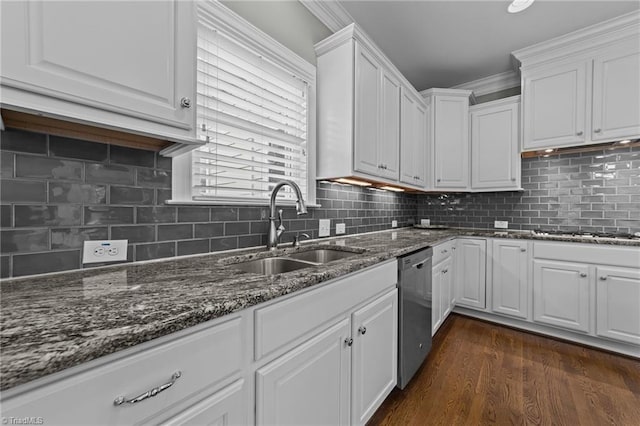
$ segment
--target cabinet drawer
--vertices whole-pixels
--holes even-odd
[[[552,260],[618,266],[637,268],[640,264],[640,247],[626,247],[610,245],[605,246],[593,244],[535,242],[533,251],[535,259],[548,259]]]
[[[132,424],[146,421],[229,376],[240,371],[242,362],[242,320],[236,317],[214,327],[191,334],[161,345],[78,374],[3,401],[3,417],[42,417],[47,424]],[[126,403],[116,406],[113,401],[120,396],[130,399],[171,381],[173,374],[178,371],[182,373],[172,386],[152,397],[135,403]]]
[[[452,256],[453,248],[456,240],[451,240],[437,245],[433,247],[433,256],[432,265],[436,265],[448,257]]]
[[[395,259],[384,264],[348,275],[320,288],[268,306],[255,311],[255,359],[257,360],[290,342],[301,337],[342,313],[393,286],[397,283],[397,264]]]

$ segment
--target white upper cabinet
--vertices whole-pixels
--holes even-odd
[[[157,2],[94,1],[90,2],[60,1],[2,2],[2,107],[47,115],[99,126],[108,127],[180,141],[194,141],[196,20],[192,1],[174,1]]]
[[[587,97],[587,76],[589,69],[588,62],[580,62],[562,66],[556,66],[525,74],[523,89],[523,145],[525,150],[567,146],[584,144],[585,140],[585,125],[587,109],[586,101]]]
[[[522,87],[522,147],[524,151],[592,144],[640,137],[640,60],[640,13],[633,12],[515,52],[514,57],[521,62]]]
[[[449,190],[458,191],[470,189],[469,156],[470,152],[468,116],[469,112],[469,97],[472,91],[447,89],[429,89],[421,93],[431,106],[430,128],[428,138],[430,165],[433,172],[433,188],[437,190]]]
[[[400,83],[394,78],[392,74],[383,70],[381,77],[382,82],[381,89],[380,118],[379,117],[380,128],[379,132],[381,137],[378,143],[378,153],[381,169],[380,175],[387,179],[394,180],[398,180],[399,176],[399,158],[400,136]],[[356,143],[361,142],[356,139]]]
[[[406,143],[412,149],[423,150],[411,152],[412,156],[424,156],[424,123],[417,116],[415,109],[424,112],[425,106],[420,97],[410,84],[358,26],[352,24],[315,45],[317,57],[318,138],[317,179],[332,179],[350,177],[381,183],[397,185],[399,180],[409,186],[419,189],[424,187],[425,173],[413,168],[424,166],[424,160],[410,163],[410,181],[401,177],[401,167],[406,166],[401,158],[407,150],[400,147]],[[404,116],[404,97],[408,93],[416,103],[409,112],[409,116]],[[418,137],[423,141],[421,146],[417,141]]]
[[[401,132],[400,151],[401,155],[400,168],[400,181],[407,184],[420,187],[424,187],[426,182],[426,142],[427,144],[426,133],[427,119],[425,106],[409,91],[403,87],[401,101]]]
[[[619,46],[596,57],[593,63],[593,109],[592,116],[591,137],[594,142],[636,137],[640,134],[640,49],[638,45],[640,41],[636,40],[634,42]]]
[[[381,84],[382,73],[381,66],[375,58],[364,48],[356,42],[355,47],[356,56],[355,65],[355,119],[354,150],[355,154],[354,165],[354,170],[373,175],[377,175],[382,172],[378,149],[382,138],[379,131],[379,107],[381,100]]]
[[[515,190],[520,188],[521,176],[521,160],[519,150],[519,118],[520,96],[509,98],[470,107],[471,143],[471,184],[472,190],[483,191],[508,190]]]

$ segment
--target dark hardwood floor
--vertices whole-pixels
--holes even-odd
[[[404,390],[395,389],[370,421],[368,425],[570,425],[597,425],[640,426],[640,361],[625,357],[453,314],[442,327],[435,337],[431,353],[417,374]]]

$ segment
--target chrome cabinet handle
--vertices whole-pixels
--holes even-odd
[[[456,247],[452,247],[452,250],[455,251],[456,249]]]
[[[601,131],[601,129],[599,128],[595,129],[594,130],[595,133],[600,133]]]
[[[583,133],[583,131],[578,131],[576,134],[576,135],[581,136]]]
[[[353,338],[346,338],[345,341],[346,345],[350,347],[351,345],[352,347],[353,342]]]
[[[447,273],[448,271],[448,269],[444,269],[443,272],[443,273]]]
[[[181,107],[186,108],[191,108],[191,99],[187,97],[182,97],[180,103]]]
[[[358,332],[359,330],[360,334],[364,335],[365,334],[367,330],[366,327],[362,326],[360,328],[359,326]]]
[[[437,182],[441,182],[441,179],[439,178],[438,177]]]
[[[525,248],[521,248],[520,251],[522,252],[526,252],[526,249]]]
[[[580,277],[587,277],[587,274],[585,273],[580,273]]]
[[[607,280],[607,276],[600,276],[600,280],[604,281]]]
[[[442,253],[446,253],[449,251],[445,249],[446,250],[442,250]]]
[[[515,183],[516,179],[515,177],[510,179],[512,180],[510,181],[514,181]]]
[[[130,399],[126,399],[126,397],[122,396],[117,397],[114,401],[114,405],[117,406],[127,403],[128,404],[134,404],[142,401],[148,398],[153,397],[157,395],[170,387],[181,377],[182,373],[180,371],[176,371],[172,376],[170,381],[166,383],[154,388],[135,397]]]

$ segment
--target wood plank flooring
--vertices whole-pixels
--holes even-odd
[[[370,420],[369,425],[567,425],[597,425],[640,426],[640,361],[585,347],[453,314],[436,334],[430,356],[403,392],[396,388]]]

